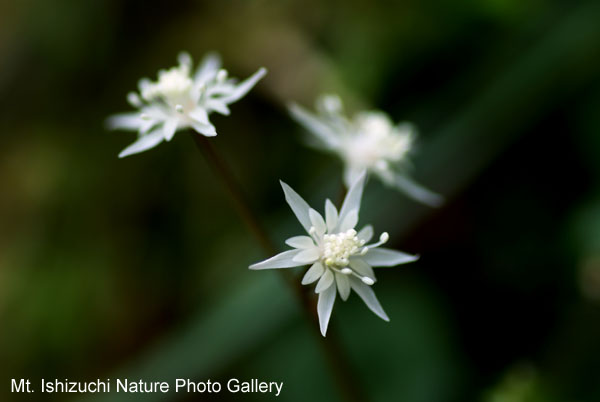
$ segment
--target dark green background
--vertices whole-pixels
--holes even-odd
[[[338,198],[342,164],[301,145],[303,132],[286,114],[285,104],[292,100],[309,107],[321,92],[340,93],[350,111],[373,107],[386,111],[395,121],[412,120],[422,132],[413,158],[417,180],[447,196],[447,205],[434,211],[370,180],[360,220],[391,234],[391,246],[423,256],[417,263],[379,272],[375,291],[392,320],[387,324],[369,312],[356,296],[335,306],[332,322],[370,401],[434,402],[453,401],[513,402],[600,401],[600,4],[596,1],[501,0],[435,1],[128,1],[29,0],[0,3],[0,371],[0,399],[41,401],[212,400],[210,395],[156,394],[146,398],[110,394],[99,398],[10,394],[10,378],[90,380],[100,378],[227,380],[232,377],[284,382],[282,401],[338,401],[336,389],[318,343],[291,294],[276,273],[247,271],[247,265],[265,257],[234,213],[227,196],[186,133],[146,153],[119,160],[116,154],[135,139],[133,133],[105,131],[104,118],[129,109],[124,98],[142,76],[155,78],[157,69],[173,66],[178,52],[186,49],[198,61],[207,50],[219,50],[232,76],[245,77],[264,65],[270,72],[248,96],[233,106],[231,117],[213,116],[219,136],[211,140],[230,165],[277,245],[302,230],[284,201],[277,179],[284,179],[320,211],[325,197]],[[240,399],[223,392],[219,399]]]

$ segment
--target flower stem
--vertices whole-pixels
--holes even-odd
[[[320,333],[316,304],[316,299],[312,297],[290,272],[286,270],[278,270],[299,300],[303,308],[304,314],[311,323],[322,346],[329,364],[331,368],[340,392],[344,400],[351,402],[365,402],[366,400],[347,359],[341,348],[341,344],[335,335],[334,329],[330,323],[327,337],[322,337]],[[273,244],[247,202],[242,190],[226,163],[217,152],[211,141],[206,137],[191,131],[192,137],[197,147],[203,154],[214,172],[223,183],[227,190],[235,208],[250,232],[255,236],[261,246],[268,255],[275,255],[277,249]]]

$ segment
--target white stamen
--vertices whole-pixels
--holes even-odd
[[[175,110],[179,113],[183,113],[184,109],[182,105],[181,104],[177,104],[175,107]]]
[[[360,252],[361,241],[357,236],[357,232],[353,229],[346,230],[347,231],[335,234],[327,234],[323,235],[323,257],[326,265],[339,268],[348,266],[350,257]]]
[[[389,240],[389,234],[387,232],[383,232],[380,236],[380,241],[382,244],[385,243]]]
[[[141,119],[144,120],[149,120],[151,119],[149,115],[145,113],[142,113],[140,116]]]
[[[342,274],[349,275],[353,273],[352,269],[345,267],[347,268],[343,268],[341,271]]]
[[[228,74],[226,70],[222,69],[220,70],[219,70],[216,77],[217,81],[222,82],[226,80]]]
[[[361,278],[362,282],[370,286],[374,284],[374,280],[366,276]]]

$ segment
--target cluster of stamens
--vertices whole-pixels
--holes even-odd
[[[180,66],[166,70],[160,71],[158,81],[150,84],[142,91],[142,96],[145,100],[150,101],[157,98],[168,99],[178,97],[189,92],[193,85],[193,82],[189,75],[189,68],[186,66]]]
[[[354,229],[350,229],[344,232],[336,234],[325,234],[323,237],[323,259],[326,265],[338,267],[346,267],[349,263],[349,257],[358,253],[366,254],[367,248],[360,249],[365,244],[365,240],[361,240],[357,237],[357,233]]]

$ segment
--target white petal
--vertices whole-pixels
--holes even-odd
[[[348,163],[345,167],[343,174],[344,184],[348,187],[349,187],[359,179],[361,173],[365,170],[365,166],[357,166],[349,164]]]
[[[309,210],[309,218],[313,227],[315,228],[316,232],[316,233],[319,237],[323,235],[327,229],[327,227],[325,221],[321,215],[315,210],[311,207]]]
[[[198,122],[199,123],[207,125],[211,123],[209,123],[208,115],[207,111],[202,107],[197,107],[189,113],[189,117]]]
[[[336,290],[335,286],[330,286],[329,288],[322,292],[319,296],[317,308],[321,332],[323,336],[325,336],[330,319],[335,300],[336,294]]]
[[[354,277],[349,278],[350,284],[352,288],[359,296],[364,301],[368,308],[385,321],[389,321],[389,318],[381,306],[379,302],[376,297],[374,292],[370,286],[365,284],[360,280]]]
[[[297,218],[308,234],[312,225],[310,220],[308,210],[309,212],[310,207],[303,198],[299,195],[288,185],[284,182],[280,181],[282,187],[285,195],[285,199],[291,208]]]
[[[285,241],[286,244],[294,248],[301,249],[306,249],[316,247],[312,238],[308,236],[296,236],[291,238],[290,238]]]
[[[233,91],[229,94],[221,99],[224,103],[230,103],[234,102],[238,100],[249,92],[252,88],[268,71],[263,67],[258,70],[258,71],[248,78],[237,85]]]
[[[249,269],[258,270],[276,268],[288,268],[305,265],[304,263],[298,263],[292,259],[299,253],[299,250],[288,250],[263,261],[250,265]]]
[[[349,280],[347,275],[335,272],[335,277],[338,291],[342,300],[345,301],[348,299],[350,292],[350,285]]]
[[[366,178],[366,171],[363,171],[357,180],[353,183],[348,192],[345,198],[340,211],[339,217],[339,221],[343,222],[348,214],[355,210],[357,214],[360,209],[363,190]]]
[[[366,225],[358,232],[357,237],[362,240],[366,242],[370,241],[373,236],[374,232],[373,227],[370,225]]]
[[[362,259],[362,257],[353,257],[355,258],[350,258],[349,263],[350,267],[360,275],[365,276],[375,281],[375,275],[371,266]]]
[[[206,55],[200,64],[194,76],[194,81],[199,83],[203,83],[214,76],[221,67],[221,61],[219,55],[216,53],[211,52]]]
[[[192,126],[194,130],[203,135],[208,137],[212,137],[217,135],[217,133],[215,127],[211,124],[204,124],[200,123],[192,122]]]
[[[163,134],[161,130],[156,130],[149,133],[143,135],[139,137],[137,141],[127,147],[119,154],[119,158],[120,158],[145,151],[154,147],[164,140]]]
[[[138,130],[142,123],[142,120],[138,111],[133,113],[127,113],[114,115],[110,117],[106,120],[106,124],[109,129]]]
[[[390,267],[418,260],[419,256],[410,254],[390,249],[378,247],[378,248],[369,249],[365,256],[361,257],[364,261],[372,266],[379,267]]]
[[[334,282],[334,276],[331,270],[330,269],[326,269],[324,273],[321,277],[315,289],[315,293],[320,293],[329,288]]]
[[[320,256],[320,251],[318,247],[312,247],[314,248],[305,249],[301,250],[293,259],[294,261],[306,264],[315,262]]]
[[[325,206],[325,210],[327,229],[329,233],[332,233],[335,229],[337,225],[338,221],[338,215],[337,210],[333,203],[328,199],[326,199]]]
[[[323,274],[325,270],[323,266],[320,262],[315,262],[307,271],[302,280],[302,285],[307,285],[312,283],[319,279]]]
[[[178,120],[176,118],[173,118],[166,120],[163,126],[163,134],[166,140],[169,141],[172,139],[177,129]]]
[[[339,134],[330,126],[319,118],[298,105],[292,103],[289,107],[290,114],[293,118],[306,129],[317,137],[327,148],[332,149],[338,148],[340,144]]]
[[[435,207],[442,205],[444,200],[442,196],[431,191],[423,187],[407,177],[402,175],[398,175],[395,177],[394,184],[395,186],[403,191],[409,196],[414,199],[430,206]]]
[[[338,230],[341,232],[354,228],[358,222],[358,211],[359,210],[355,209],[346,214],[343,220],[340,221]]]
[[[182,65],[186,66],[189,69],[191,69],[192,64],[192,60],[190,54],[186,52],[180,52],[177,59],[178,59],[179,64]]]
[[[222,100],[218,99],[208,99],[205,104],[205,109],[206,107],[207,111],[213,110],[223,115],[228,115],[230,114],[230,110],[227,106]]]

